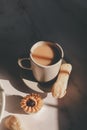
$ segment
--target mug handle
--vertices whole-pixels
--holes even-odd
[[[19,58],[18,60],[18,64],[22,69],[31,70],[32,70],[31,67],[27,67],[22,64],[23,61],[29,61],[30,63],[30,58]]]

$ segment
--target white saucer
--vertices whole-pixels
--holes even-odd
[[[33,91],[41,93],[45,93],[43,92],[49,93],[51,90],[52,84],[48,83],[44,83],[43,85],[43,83],[39,83],[35,81],[28,80],[24,78],[22,78],[23,81],[26,85],[28,87]]]
[[[30,89],[32,91],[32,90],[36,92],[43,93],[45,92],[48,93],[51,92],[52,85],[55,82],[56,78],[51,81],[49,81],[48,83],[39,83],[37,81],[36,82],[33,76],[32,72],[29,72],[28,70],[26,71],[27,73],[31,73],[27,75],[24,70],[24,73],[23,73],[23,69],[20,75],[21,75],[21,78],[23,82],[24,82],[27,87],[30,88]],[[64,59],[62,63],[66,63],[66,61]],[[31,75],[32,75],[32,76]],[[31,77],[31,78],[30,78]],[[30,79],[29,78],[30,78]]]

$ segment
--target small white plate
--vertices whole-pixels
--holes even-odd
[[[5,95],[4,91],[0,85],[0,122],[1,122],[3,115],[3,114],[5,107]]]

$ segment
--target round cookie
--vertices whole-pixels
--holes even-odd
[[[42,108],[43,104],[43,102],[40,95],[35,93],[31,93],[33,94],[30,94],[24,97],[23,98],[20,103],[22,109],[27,113],[33,113],[37,112]]]

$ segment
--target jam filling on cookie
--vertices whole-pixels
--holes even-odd
[[[29,99],[26,103],[27,106],[31,106],[31,107],[35,106],[35,101],[31,99]]]

